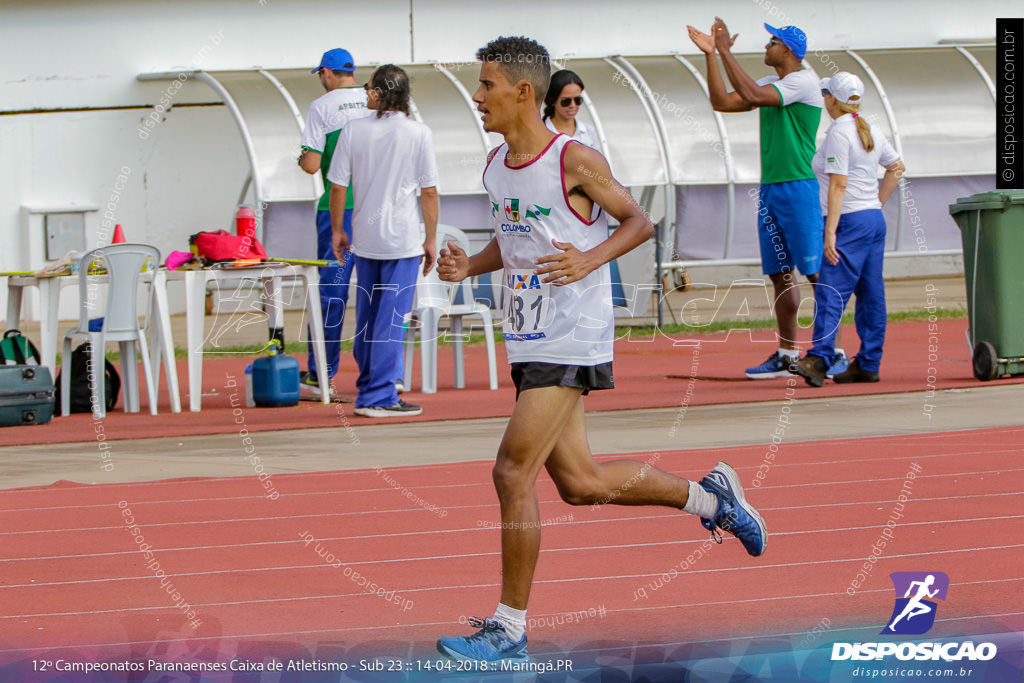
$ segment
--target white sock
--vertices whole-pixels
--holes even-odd
[[[779,348],[778,350],[778,354],[787,358],[795,360],[799,358],[799,350],[794,350]]]
[[[688,481],[689,487],[688,499],[682,511],[693,514],[706,519],[713,519],[718,509],[718,498],[714,494],[709,492],[697,483],[692,481]]]
[[[834,350],[834,354],[836,359],[846,356],[844,349],[839,347],[835,347]]]
[[[513,642],[519,642],[525,634],[526,622],[526,610],[520,610],[512,608],[499,602],[493,618],[504,626],[507,634]]]

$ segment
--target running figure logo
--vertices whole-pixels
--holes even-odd
[[[887,626],[881,633],[886,634],[915,635],[923,634],[930,630],[934,622],[937,610],[937,604],[933,599],[946,600],[949,583],[949,577],[943,572],[895,572],[890,575],[897,595],[892,615]]]

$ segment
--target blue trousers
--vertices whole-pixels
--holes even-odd
[[[337,374],[340,358],[343,323],[349,295],[349,285],[354,261],[350,256],[343,267],[329,266],[319,268],[320,284],[319,288],[324,332],[326,357],[328,365],[328,380]],[[329,211],[317,211],[317,259],[332,261],[336,260],[333,249],[331,218]],[[313,378],[318,377],[312,341],[309,345],[307,367]],[[351,242],[352,230],[352,209],[347,209],[344,218],[344,228]],[[310,332],[308,338],[313,339]]]
[[[841,259],[836,266],[823,259],[816,288],[816,309],[814,327],[814,345],[807,353],[823,358],[827,367],[831,366],[835,357],[834,344],[843,312],[852,294],[856,295],[855,322],[861,344],[857,357],[860,369],[870,372],[878,372],[882,355],[887,319],[883,274],[886,227],[882,210],[872,209],[841,215],[837,230],[837,250]]]
[[[389,260],[368,259],[350,255],[354,261],[358,280],[356,290],[356,335],[354,341],[354,356],[359,368],[356,408],[392,406],[399,400],[394,381],[402,376],[404,365],[404,339],[403,322],[412,309],[420,257]]]

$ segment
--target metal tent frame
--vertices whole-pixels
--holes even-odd
[[[738,217],[749,211],[734,201],[737,189],[759,182],[758,124],[755,116],[724,116],[709,107],[706,78],[689,56],[673,54],[574,59],[558,65],[577,71],[586,84],[580,118],[593,126],[616,178],[639,194],[643,205],[659,228],[655,263],[650,271],[657,289],[663,270],[700,264],[753,265],[757,259],[735,257]],[[994,172],[995,45],[941,45],[900,49],[844,50],[808,55],[804,64],[822,76],[840,69],[858,74],[869,88],[868,100],[880,102],[875,120],[889,134],[908,167],[910,179],[985,176]],[[185,76],[206,83],[220,98],[236,122],[249,160],[252,194],[259,209],[261,237],[271,252],[287,257],[296,244],[313,244],[314,200],[324,191],[319,175],[306,175],[295,162],[307,104],[324,92],[308,69],[255,69],[226,71],[175,71],[139,75],[139,80],[169,80]],[[501,138],[484,131],[470,95],[477,87],[478,64],[405,64],[416,95],[414,117],[429,125],[434,133],[442,199],[485,195],[479,176],[487,153]],[[726,194],[720,224],[708,227],[724,237],[719,256],[708,259],[662,259],[662,253],[675,253],[679,189],[724,188]],[[903,249],[908,210],[900,205],[896,217],[893,257],[912,253]],[[737,55],[742,65],[752,73],[764,71],[761,54]],[[358,70],[357,79],[368,79],[370,67]],[[249,180],[245,182],[240,197],[248,196]],[[829,124],[824,111],[820,135]],[[931,254],[960,252],[931,250]]]

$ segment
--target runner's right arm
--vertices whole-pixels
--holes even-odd
[[[504,266],[496,238],[492,238],[484,249],[471,257],[453,241],[448,241],[448,249],[443,249],[439,254],[437,264],[439,278],[444,281],[458,282],[468,277],[472,277],[502,269]]]

